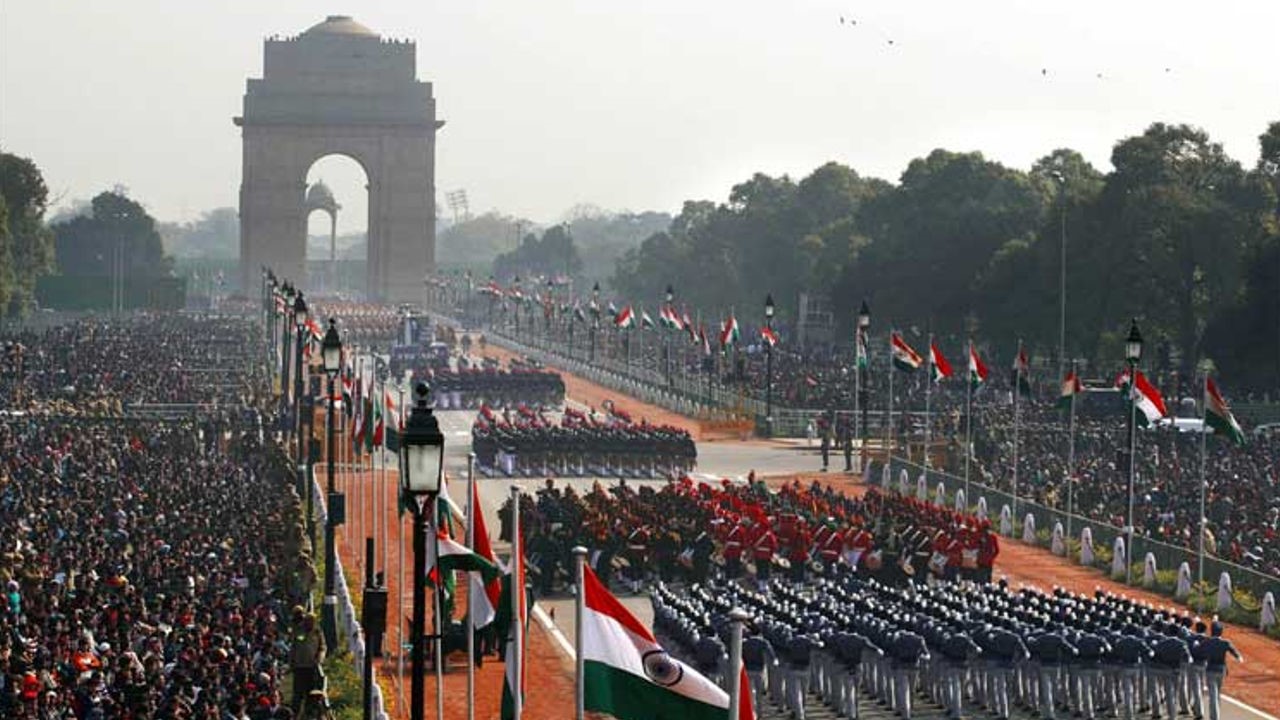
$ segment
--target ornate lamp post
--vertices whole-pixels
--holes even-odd
[[[429,386],[421,381],[415,388],[415,406],[406,425],[401,444],[401,492],[413,513],[413,604],[411,624],[411,685],[410,720],[424,720],[424,642],[427,638],[425,630],[425,583],[426,535],[425,522],[431,517],[428,511],[432,506],[440,489],[443,470],[444,438],[429,404]],[[440,637],[435,639],[437,670],[440,665]]]
[[[857,316],[857,340],[858,346],[856,354],[858,389],[857,393],[861,411],[861,462],[860,469],[865,473],[868,449],[868,369],[869,359],[866,354],[871,317],[869,306],[864,298]]]
[[[304,334],[307,330],[308,308],[302,292],[296,292],[293,308],[294,322],[296,335],[294,377],[294,420],[293,427],[296,443],[296,459],[298,475],[298,484],[300,497],[306,497],[308,530],[309,537],[314,538],[314,518],[311,493],[306,482],[306,471],[308,459],[304,446],[303,423],[302,419],[304,387],[302,376],[304,366],[302,357],[303,351]]]
[[[521,290],[521,281],[519,276],[515,276],[513,283],[515,294],[514,319],[514,336],[519,341],[520,329],[520,315],[523,302],[523,298]]]
[[[773,374],[772,365],[773,347],[772,342],[765,341],[766,358],[766,428],[768,435],[772,437],[773,423],[773,417],[772,413],[773,407]],[[772,331],[772,322],[775,312],[775,305],[771,293],[767,293],[764,307],[765,326]]]
[[[343,347],[333,318],[323,339],[321,352],[324,370],[328,378],[328,392],[327,467],[327,511],[325,529],[325,553],[326,565],[324,581],[324,596],[321,621],[327,647],[337,647],[335,582],[336,578],[335,535],[336,526],[345,520],[340,514],[345,512],[345,506],[340,493],[335,492],[335,402],[336,378],[341,368]]]
[[[1129,370],[1130,411],[1128,421],[1128,503],[1126,533],[1126,583],[1132,583],[1132,566],[1134,531],[1134,511],[1136,468],[1136,415],[1137,409],[1134,397],[1137,380],[1137,366],[1142,356],[1143,340],[1135,319],[1131,320],[1131,328],[1125,342],[1125,355]]]
[[[671,344],[670,331],[665,335],[664,371],[668,385],[672,384],[671,353]],[[668,284],[665,293],[665,297],[666,309],[668,313],[673,313],[674,290],[673,285]]]

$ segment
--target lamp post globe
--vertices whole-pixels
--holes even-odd
[[[766,297],[764,308],[764,314],[767,320],[771,320],[774,316],[775,310],[775,304],[770,292]]]
[[[332,379],[339,371],[341,367],[342,353],[343,348],[340,337],[336,329],[336,320],[331,317],[328,329],[322,341],[321,355],[325,373]]]
[[[1144,341],[1135,319],[1131,320],[1131,327],[1125,342],[1125,355],[1128,362],[1135,365],[1141,358]]]
[[[302,292],[297,292],[294,303],[295,324],[300,329],[305,328],[309,313],[308,307]]]
[[[673,302],[674,296],[674,289],[672,285],[668,284],[666,288],[665,295],[665,301],[669,304]]]
[[[425,627],[425,583],[426,538],[424,523],[430,516],[425,512],[441,487],[444,440],[438,422],[429,405],[430,387],[424,382],[419,382],[414,389],[415,405],[404,430],[401,445],[401,490],[413,513],[413,602],[411,622],[411,696],[410,700],[411,720],[422,720],[425,696],[425,646],[427,638]],[[437,660],[440,656],[439,638],[437,638]]]
[[[869,328],[871,321],[871,315],[869,307],[865,299],[863,300],[858,313],[857,322],[858,328],[864,332]]]

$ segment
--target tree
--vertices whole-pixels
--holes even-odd
[[[0,196],[7,207],[8,250],[4,258],[11,287],[0,305],[0,315],[25,314],[34,305],[35,287],[38,278],[53,271],[53,236],[43,221],[48,201],[48,190],[39,169],[31,160],[11,154],[0,152]]]
[[[0,194],[0,310],[8,307],[15,290],[15,278],[12,245],[12,239],[9,227],[9,215],[7,202],[4,196]]]
[[[231,259],[239,256],[239,219],[237,209],[229,207],[220,207],[203,213],[198,219],[188,223],[160,223],[157,228],[160,233],[166,253],[178,258]],[[326,235],[325,246],[327,250],[328,240]]]
[[[92,215],[76,217],[64,223],[54,225],[57,265],[61,274],[76,277],[104,277],[112,275],[114,254],[118,245],[123,253],[123,274],[127,277],[161,277],[170,275],[173,261],[163,253],[162,243],[154,220],[140,204],[114,191],[100,193],[92,200]]]
[[[552,278],[572,278],[582,271],[582,262],[573,239],[563,225],[556,225],[544,232],[541,238],[533,234],[526,235],[518,249],[498,256],[494,261],[492,274],[505,282],[516,276]]]
[[[438,265],[455,268],[464,267],[478,270],[489,267],[498,255],[513,248],[519,226],[530,227],[532,223],[495,212],[489,212],[449,226],[438,235],[436,257]]]

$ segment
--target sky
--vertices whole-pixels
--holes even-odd
[[[240,112],[246,77],[262,77],[262,41],[269,35],[295,35],[330,14],[346,14],[388,37],[417,41],[418,78],[433,82],[438,115],[448,123],[437,139],[437,187],[443,213],[445,191],[465,189],[472,213],[495,209],[544,223],[558,222],[573,205],[589,203],[609,209],[678,211],[684,199],[725,200],[732,185],[760,172],[801,177],[827,160],[846,163],[863,174],[896,180],[910,160],[937,148],[978,152],[1021,169],[1057,147],[1072,147],[1105,171],[1113,144],[1157,121],[1199,125],[1247,167],[1257,161],[1257,136],[1280,115],[1280,85],[1275,81],[1274,31],[1280,24],[1280,3],[1232,0],[1211,3],[1130,1],[738,0],[484,0],[317,2],[286,0],[0,0],[0,148],[35,159],[62,205],[122,184],[160,220],[189,220],[212,207],[237,205],[241,166],[240,136],[230,119]],[[330,157],[313,168],[309,179],[324,178],[346,209],[339,215],[340,232],[364,226],[363,178],[354,163]]]

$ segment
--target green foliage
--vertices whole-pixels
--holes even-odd
[[[437,237],[436,260],[441,267],[455,268],[462,267],[487,270],[498,255],[517,247],[518,226],[522,224],[527,227],[531,223],[495,212],[489,212],[452,225],[440,231]]]
[[[79,216],[53,226],[58,270],[65,277],[108,277],[112,275],[114,254],[118,245],[123,255],[123,274],[125,278],[152,278],[169,276],[173,261],[164,255],[161,238],[154,220],[139,203],[116,191],[100,193],[92,200],[92,214]]]
[[[544,232],[541,238],[533,234],[526,235],[518,249],[499,255],[493,262],[493,275],[504,282],[519,276],[530,277],[574,277],[582,271],[582,262],[574,239],[563,225],[556,225]],[[525,284],[525,291],[541,293],[542,289]]]
[[[1255,171],[1247,171],[1197,127],[1158,123],[1114,145],[1111,173],[1101,173],[1071,149],[1055,149],[1024,172],[970,153],[939,149],[910,162],[896,185],[860,177],[853,169],[830,162],[799,181],[759,174],[732,188],[726,203],[688,202],[666,230],[652,234],[617,262],[613,284],[623,296],[651,298],[670,282],[693,307],[722,312],[730,306],[755,308],[766,291],[779,298],[779,317],[792,319],[801,291],[828,295],[845,331],[862,299],[868,297],[882,327],[912,324],[955,339],[971,333],[1001,341],[1020,336],[1032,349],[1052,353],[1058,344],[1059,286],[1066,254],[1067,354],[1106,364],[1117,360],[1129,316],[1141,317],[1157,369],[1190,368],[1209,353],[1229,373],[1261,388],[1280,371],[1280,207],[1280,122],[1260,136],[1261,158]]]
[[[0,218],[0,316],[27,314],[34,304],[36,281],[53,270],[53,237],[43,220],[47,209],[48,191],[40,171],[32,160],[0,151],[0,205],[5,206],[4,218]]]
[[[230,207],[221,207],[203,213],[197,220],[187,223],[162,223],[157,228],[161,236],[165,252],[177,258],[229,259],[239,257],[239,211]],[[326,249],[323,256],[327,257],[328,239],[326,235],[324,244]]]

